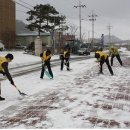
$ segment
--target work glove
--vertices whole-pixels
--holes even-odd
[[[98,63],[102,60],[98,59],[94,62]]]
[[[6,75],[6,73],[2,71],[1,73],[2,73],[4,77]]]

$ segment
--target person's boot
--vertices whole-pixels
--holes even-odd
[[[98,74],[105,74],[103,72],[99,72]]]
[[[6,99],[0,96],[0,101],[2,101]]]
[[[70,71],[70,68],[67,68],[67,71]]]
[[[40,79],[43,79],[43,77],[40,77]]]
[[[54,79],[53,78],[52,74],[50,79]]]

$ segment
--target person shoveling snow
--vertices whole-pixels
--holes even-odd
[[[100,67],[99,74],[103,74],[103,68],[102,70],[104,62],[106,63],[111,74],[112,75],[114,75],[113,71],[110,65],[107,53],[102,51],[102,48],[100,51],[96,51],[95,54],[95,58],[97,58],[97,62],[101,63],[100,64]]]
[[[12,85],[17,89],[21,96],[22,95],[23,96],[27,94],[22,93],[16,86],[14,83],[14,82],[10,74],[8,69],[8,65],[13,59],[14,58],[12,54],[8,54],[4,57],[0,57],[0,73],[4,75],[6,75],[6,76]],[[5,100],[5,98],[1,97],[1,82],[0,84],[0,101]]]

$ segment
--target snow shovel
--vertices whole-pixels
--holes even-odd
[[[48,78],[53,79],[52,77],[46,69],[45,68],[44,72]]]
[[[44,68],[44,72],[46,76],[50,79],[53,79],[49,72],[45,69],[48,68],[44,65],[46,64],[43,64]]]
[[[28,95],[24,93],[19,90],[15,84],[14,86],[18,91],[21,96],[26,96]]]

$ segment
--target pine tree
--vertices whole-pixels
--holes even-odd
[[[41,32],[49,32],[51,36],[52,40],[52,44],[54,48],[54,34],[55,30],[58,30],[63,28],[59,28],[60,24],[65,21],[66,17],[64,15],[60,15],[59,17],[59,12],[52,6],[48,4],[44,5],[40,4],[41,5],[36,5],[33,9],[33,10],[28,11],[27,14],[29,14],[29,18],[26,20],[30,22],[31,23],[27,25],[27,28],[31,30],[32,31],[38,31],[38,35],[40,36]],[[67,30],[67,27],[66,28]]]

